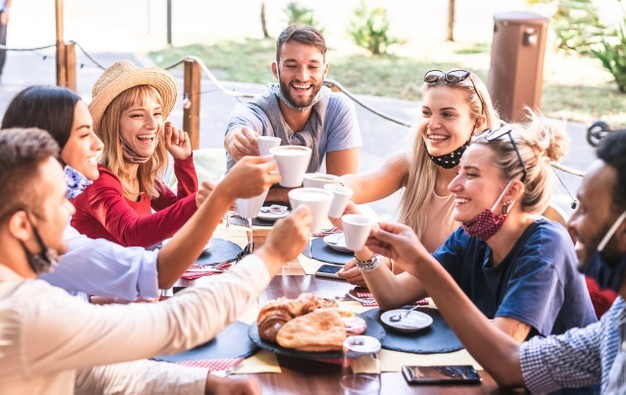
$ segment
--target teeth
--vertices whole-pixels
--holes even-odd
[[[448,136],[438,135],[429,135],[428,138],[432,140],[444,140],[448,139]]]
[[[302,85],[292,84],[293,87],[297,89],[307,89],[311,87],[310,83],[309,85]]]
[[[466,203],[470,201],[470,199],[464,198],[455,198],[455,203],[458,204],[462,204]]]
[[[91,157],[87,159],[87,162],[92,165],[98,164],[97,163],[97,157]]]
[[[155,137],[152,135],[138,135],[137,137],[140,139],[149,139]]]

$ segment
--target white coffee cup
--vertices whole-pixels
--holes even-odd
[[[269,155],[270,149],[274,147],[280,146],[281,140],[279,137],[269,136],[260,136],[256,139],[258,140],[258,147],[260,156],[265,156]]]
[[[236,199],[237,210],[240,216],[244,218],[249,218],[251,219],[257,217],[268,193],[269,189],[258,195],[251,198],[240,198]]]
[[[310,148],[302,146],[279,146],[270,149],[269,153],[273,156],[276,161],[281,178],[280,185],[284,187],[294,188],[302,185],[303,177],[309,165],[312,151]]]
[[[294,209],[301,205],[306,205],[309,209],[313,220],[311,228],[311,233],[315,233],[321,231],[325,222],[333,197],[333,193],[321,188],[300,188],[289,191],[288,196],[292,209]]]
[[[345,238],[346,249],[347,248],[353,251],[358,251],[362,250],[373,226],[374,222],[366,216],[358,214],[346,214],[341,217],[342,221],[342,226]]]
[[[303,181],[303,186],[305,187],[324,188],[325,185],[330,184],[339,184],[339,177],[335,175],[331,174],[317,173],[305,173]]]
[[[326,184],[323,188],[333,193],[334,196],[329,211],[328,216],[331,218],[340,218],[347,206],[354,192],[351,189],[341,185],[330,184]]]

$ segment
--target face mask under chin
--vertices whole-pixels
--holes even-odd
[[[510,181],[496,200],[492,209],[485,209],[472,219],[462,224],[465,233],[471,237],[475,237],[485,242],[499,231],[508,217],[508,212],[513,203],[510,201],[504,204],[502,208],[502,214],[498,215],[494,215],[492,210],[496,208],[511,184]]]
[[[620,215],[620,216],[614,223],[604,236],[597,249],[587,260],[582,270],[584,274],[594,279],[598,284],[601,289],[610,289],[617,293],[621,289],[626,273],[626,254],[619,257],[617,261],[609,262],[603,255],[603,251],[608,243],[615,233],[626,217],[626,211]]]
[[[55,249],[46,247],[36,227],[31,223],[31,225],[35,239],[42,253],[32,253],[22,241],[19,241],[27,257],[29,265],[32,270],[37,276],[43,273],[53,271],[59,263],[59,254]]]
[[[466,149],[469,147],[470,139],[462,145],[451,153],[439,156],[434,156],[429,153],[425,144],[424,145],[424,149],[431,160],[435,164],[445,169],[451,169],[457,166],[460,162],[461,157]]]

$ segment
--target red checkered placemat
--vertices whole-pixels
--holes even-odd
[[[373,294],[369,292],[354,290],[349,291],[349,293],[362,300],[358,300],[363,306],[368,307],[375,307],[379,305],[374,298]],[[425,298],[414,302],[413,305],[428,305],[429,301]]]
[[[215,274],[219,274],[231,267],[231,263],[225,263],[218,265],[212,266],[205,269],[198,267],[191,266],[181,277],[182,279],[189,280],[193,280],[201,277],[210,276]]]
[[[236,366],[242,362],[245,358],[228,358],[224,359],[207,359],[187,361],[175,362],[178,364],[183,366],[192,367],[205,368],[211,371],[223,371],[228,370]]]

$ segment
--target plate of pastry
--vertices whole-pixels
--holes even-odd
[[[303,293],[296,299],[281,298],[267,303],[260,311],[256,322],[251,324],[248,333],[251,340],[260,347],[281,355],[317,360],[340,360],[342,356],[342,348],[343,342],[347,336],[363,334],[375,337],[381,342],[385,333],[383,327],[375,319],[367,317],[363,318],[352,312],[339,309],[335,300],[316,297],[309,293]]]

